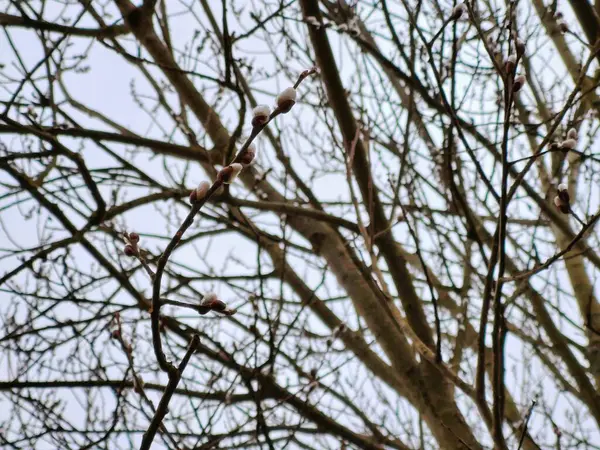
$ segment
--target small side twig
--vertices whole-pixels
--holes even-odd
[[[599,211],[589,219],[587,224],[584,224],[579,232],[565,248],[551,257],[545,262],[539,266],[529,271],[519,273],[510,277],[506,277],[500,278],[502,282],[516,281],[527,278],[547,269],[557,260],[572,250],[583,238],[586,232],[590,230],[600,218],[600,211]]]
[[[528,423],[530,419],[533,409],[536,405],[536,401],[534,400],[533,400],[526,417],[524,423],[523,428],[519,442],[519,444],[517,450],[521,450],[527,431]]]

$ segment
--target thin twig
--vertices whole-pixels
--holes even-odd
[[[183,373],[192,355],[196,350],[200,342],[199,335],[194,335],[191,340],[185,355],[178,367],[175,371],[169,372],[169,381],[148,429],[144,434],[140,450],[149,450],[155,436],[162,422],[168,411],[168,405],[177,387]]]
[[[519,443],[517,450],[521,450],[524,439],[526,435],[528,423],[530,419],[533,409],[536,404],[536,400],[533,400],[526,417],[525,420]]]

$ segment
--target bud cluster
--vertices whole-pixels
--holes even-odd
[[[140,239],[139,234],[134,232],[130,233],[124,233],[125,240],[129,242],[125,246],[123,250],[126,256],[130,256],[131,257],[139,255],[139,250],[138,243]]]
[[[512,91],[516,93],[522,89],[526,82],[526,77],[522,74],[516,75],[516,70],[519,62],[521,58],[525,52],[525,42],[514,35],[515,48],[515,52],[510,54],[504,63],[504,67],[506,72],[509,77],[514,75],[512,87]]]
[[[559,31],[563,34],[568,32],[569,30],[568,26],[564,19],[563,15],[561,12],[557,12],[554,14],[554,18],[556,21],[556,25]]]
[[[117,311],[112,319],[109,324],[110,328],[110,332],[111,338],[117,340],[121,345],[121,346],[126,353],[130,355],[133,349],[131,343],[127,342],[123,336],[122,331],[120,315]]]
[[[578,134],[576,129],[574,128],[570,128],[567,133],[566,139],[560,144],[560,146],[563,150],[567,151],[572,150],[576,147],[578,138]]]

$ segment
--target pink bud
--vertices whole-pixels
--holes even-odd
[[[124,248],[124,252],[126,256],[135,256],[136,252],[133,246],[129,244],[127,244]]]
[[[133,232],[129,234],[129,240],[133,243],[138,243],[140,239],[140,238],[139,234]]]
[[[567,137],[569,139],[577,140],[578,138],[578,134],[576,129],[575,128],[571,128],[568,130]]]

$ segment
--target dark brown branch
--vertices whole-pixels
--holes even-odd
[[[169,372],[169,381],[148,429],[144,435],[140,449],[141,450],[149,450],[156,434],[162,422],[168,411],[168,405],[178,385],[182,375],[192,355],[197,349],[201,340],[198,335],[194,335],[192,338],[185,355],[181,362],[175,371]]]
[[[83,28],[70,26],[39,20],[23,17],[16,16],[4,13],[0,13],[0,26],[8,26],[33,29],[35,30],[56,32],[68,35],[86,37],[97,38],[97,39],[120,36],[129,33],[128,27],[124,25],[114,25],[104,28],[92,29],[94,28]]]

